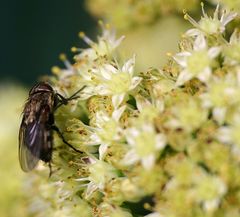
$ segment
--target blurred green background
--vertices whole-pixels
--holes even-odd
[[[80,0],[32,0],[13,0],[11,1],[1,1],[0,11],[1,32],[0,36],[1,40],[1,54],[0,63],[1,67],[0,74],[0,80],[11,80],[20,81],[21,83],[30,85],[34,84],[40,75],[49,74],[50,70],[53,65],[62,65],[58,58],[59,53],[63,52],[70,55],[70,48],[73,46],[85,47],[86,46],[78,37],[78,31],[84,31],[89,35],[93,34],[96,25],[96,21],[84,10],[84,1]]]

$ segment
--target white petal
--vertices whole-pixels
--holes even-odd
[[[222,125],[224,123],[225,119],[225,117],[227,109],[224,107],[217,107],[213,109],[213,115],[214,119],[218,122],[218,124]]]
[[[133,127],[128,129],[129,135],[132,135],[130,136],[137,138],[135,137],[139,136],[140,133],[138,129],[137,131],[137,128]]]
[[[199,34],[201,35],[198,35],[194,43],[194,50],[202,50],[207,48],[207,45],[205,37],[203,34]]]
[[[135,56],[134,54],[133,58],[130,59],[123,65],[122,70],[123,72],[127,72],[131,75],[133,75],[135,63]]]
[[[236,29],[232,34],[230,38],[230,44],[234,44],[232,43],[237,42],[239,37],[238,36],[238,30]]]
[[[212,102],[209,97],[209,94],[208,93],[204,93],[200,95],[199,98],[201,99],[202,103],[202,107],[204,108],[208,108],[212,107]]]
[[[199,74],[198,74],[197,78],[201,81],[205,83],[210,79],[211,73],[211,68],[210,67],[206,67],[203,72],[202,72]]]
[[[152,124],[147,123],[144,125],[142,125],[142,131],[147,132],[153,133],[152,132],[154,131]]]
[[[177,81],[176,82],[176,86],[180,86],[184,84],[186,82],[190,80],[193,76],[193,75],[186,70],[182,70],[184,71],[181,71],[179,76],[178,77]]]
[[[137,109],[141,112],[144,108],[151,105],[151,103],[145,98],[140,95],[138,95],[135,97],[136,101]]]
[[[99,160],[103,160],[105,156],[106,152],[108,148],[108,145],[106,144],[101,144],[99,148]]]
[[[227,14],[224,15],[226,16],[222,16],[221,19],[221,23],[225,26],[226,25],[234,19],[238,14],[237,12],[231,12]]]
[[[97,87],[96,85],[95,92],[97,95],[101,95],[106,96],[107,95],[111,95],[111,91],[106,88],[106,86],[102,85],[98,85]]]
[[[126,135],[125,133],[126,139],[127,141],[130,146],[134,147],[136,144],[135,138],[139,135],[139,131],[135,128],[131,128],[127,130]]]
[[[156,99],[155,101],[154,99],[154,103],[157,109],[159,109],[159,112],[163,112],[164,110],[165,104],[164,100],[160,99]]]
[[[112,115],[112,117],[115,121],[119,121],[119,120],[121,117],[126,108],[126,105],[122,106],[116,110],[115,109]]]
[[[116,110],[123,101],[125,96],[125,93],[121,94],[112,96],[112,100],[113,106]]]
[[[136,154],[134,150],[130,150],[125,156],[123,160],[123,164],[126,165],[131,165],[137,162],[139,159],[138,155]]]
[[[221,47],[213,47],[209,49],[208,52],[208,56],[213,59],[214,58],[219,55],[219,54],[221,51]]]
[[[200,34],[202,34],[202,33],[199,29],[195,28],[191,29],[189,29],[184,35],[192,37],[192,36],[196,36]]]
[[[173,58],[179,65],[183,67],[187,67],[187,64],[186,57],[191,56],[191,53],[189,52],[180,52],[182,53],[178,53],[174,56],[173,57]]]
[[[239,155],[240,157],[240,148],[238,146],[234,145],[232,148],[232,150],[231,150],[234,155],[238,158],[238,163],[240,159]]]
[[[210,213],[211,212],[212,212],[218,208],[220,201],[219,197],[218,199],[217,197],[216,199],[204,201],[203,206],[204,210],[205,210]]]
[[[218,3],[214,12],[213,19],[214,19],[218,20],[219,14],[219,3]]]
[[[104,79],[109,80],[111,80],[112,76],[110,75],[112,74],[111,71],[105,69],[101,69],[101,75],[102,75]]]
[[[154,166],[155,160],[155,156],[153,155],[149,155],[149,156],[142,158],[141,162],[142,162],[143,167],[147,170],[153,169],[151,168]]]
[[[90,138],[91,141],[94,141],[95,144],[99,144],[101,142],[101,138],[100,140],[99,136],[96,136],[98,135],[94,133],[94,134],[91,135]]]
[[[231,129],[228,127],[223,127],[219,128],[219,129],[217,133],[217,137],[219,140],[220,141],[224,143],[231,143],[232,141],[231,133]]]
[[[166,139],[165,135],[161,134],[158,134],[156,137],[156,147],[159,151],[160,150],[164,148],[166,144]]]
[[[96,116],[97,124],[103,125],[101,124],[104,123],[110,120],[109,116],[105,113],[107,112],[99,111],[96,113]],[[100,127],[101,129],[101,126]]]
[[[113,48],[114,48],[118,47],[125,37],[126,36],[121,36],[120,38],[113,42],[115,43],[112,44]]]
[[[166,126],[170,128],[176,128],[174,129],[181,127],[181,124],[179,120],[175,119],[171,119],[165,123]]]
[[[104,68],[103,72],[104,70],[110,73],[118,73],[118,71],[114,66],[109,64],[105,64],[103,68]]]
[[[133,90],[142,80],[142,78],[140,77],[133,77],[131,81],[131,84],[129,90]]]
[[[99,187],[92,182],[91,181],[88,185],[85,195],[87,196],[85,196],[86,198],[86,199],[90,197],[94,191],[96,191],[98,188]]]

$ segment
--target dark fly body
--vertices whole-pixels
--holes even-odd
[[[51,165],[53,146],[53,131],[56,131],[63,141],[63,142],[76,151],[81,153],[82,152],[76,149],[64,139],[58,128],[54,124],[54,111],[62,105],[66,105],[70,100],[78,98],[77,94],[81,91],[84,87],[79,90],[69,98],[66,98],[59,94],[54,91],[50,84],[45,82],[41,82],[37,84],[30,90],[28,99],[24,107],[22,121],[20,126],[19,135],[19,160],[22,170],[26,172],[30,171],[35,168],[39,160],[49,163],[50,171],[51,175]]]

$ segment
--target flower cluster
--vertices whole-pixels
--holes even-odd
[[[173,0],[169,1],[163,0],[135,0],[131,1],[127,0],[86,0],[86,5],[91,14],[99,18],[110,20],[117,28],[122,29],[127,29],[134,26],[141,25],[152,24],[162,16],[169,14],[173,12],[177,13],[181,13],[184,8],[188,10],[194,11],[197,7],[200,2],[199,0]]]
[[[199,0],[173,0],[169,1],[163,0],[131,0],[133,1],[125,0],[87,0],[85,2],[87,7],[91,14],[99,18],[109,20],[119,29],[128,29],[134,26],[151,24],[155,22],[165,16],[174,13],[180,13],[184,10],[195,12],[197,11],[198,5],[203,1]],[[211,4],[215,5],[220,3],[228,10],[235,10],[240,11],[240,2],[236,0],[206,0]],[[207,27],[210,27],[210,31],[215,31],[214,26],[209,26],[208,21],[212,23],[219,24],[224,26],[224,23],[228,17],[224,17],[224,13],[220,21],[216,19],[216,13],[211,21],[207,18],[205,11],[203,14],[203,18],[200,25],[204,28],[204,24]],[[225,31],[222,28],[221,31]]]
[[[124,37],[116,38],[112,29],[107,25],[101,24],[104,32],[95,43],[83,33],[79,34],[91,47],[76,54],[74,65],[62,57],[68,69],[54,68],[54,76],[49,78],[58,92],[68,96],[84,86],[79,98],[60,108],[55,114],[56,123],[63,133],[64,138],[76,148],[82,151],[82,155],[67,147],[56,134],[54,141],[53,173],[47,186],[35,175],[27,187],[32,186],[32,190],[41,187],[41,193],[35,196],[31,205],[31,212],[37,216],[44,216],[41,211],[50,216],[64,216],[129,217],[133,216],[160,217],[240,216],[240,196],[240,135],[240,59],[239,55],[240,39],[239,29],[235,28],[229,39],[225,34],[228,23],[237,18],[238,14],[233,12],[221,11],[218,5],[213,16],[208,16],[204,10],[202,17],[198,23],[185,13],[185,18],[193,24],[194,28],[185,33],[180,44],[180,52],[172,56],[164,69],[150,69],[144,73],[135,70],[135,56],[123,62],[118,56],[117,48]],[[46,169],[39,167],[39,174],[46,173]]]

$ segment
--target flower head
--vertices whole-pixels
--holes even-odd
[[[233,106],[239,105],[240,101],[240,84],[237,78],[237,77],[232,74],[228,74],[222,79],[215,77],[208,83],[207,92],[204,93],[200,95],[201,100],[202,98],[202,103],[203,107],[208,108],[212,108],[213,110],[213,118],[219,123],[223,123],[225,120],[227,109],[228,108],[229,109]]]
[[[231,145],[232,147],[231,149],[236,156],[239,156],[240,152],[240,116],[239,112],[234,115],[234,116],[231,124],[227,126],[223,126],[219,128],[216,134],[216,136],[220,142],[222,142],[225,144]]]
[[[204,5],[205,4],[201,3],[202,8],[202,12],[203,16],[201,18],[199,22],[197,22],[187,14],[185,14],[185,19],[189,20],[191,23],[195,28],[193,29],[188,30],[187,35],[197,35],[201,32],[205,34],[211,35],[216,34],[222,34],[225,30],[225,26],[234,19],[237,15],[237,13],[235,12],[228,12],[225,10],[222,12],[220,18],[219,15],[219,9],[220,5],[218,4],[214,13],[213,17],[208,16],[204,9]]]
[[[97,112],[96,114],[95,129],[95,134],[90,138],[100,144],[99,149],[99,159],[103,159],[109,145],[111,145],[114,141],[118,141],[122,138],[123,130],[120,124],[119,120],[122,115],[124,111],[126,106],[122,106],[114,111],[113,110],[112,117],[103,112]]]
[[[233,33],[230,38],[230,42],[226,45],[224,47],[224,51],[223,49],[225,56],[225,64],[234,65],[236,65],[240,63],[240,32],[236,29]]]
[[[83,59],[83,58],[87,56],[89,58],[93,60],[96,59],[97,56],[107,56],[112,55],[113,51],[118,47],[124,38],[124,36],[120,37],[121,38],[116,39],[116,35],[115,30],[108,25],[104,25],[101,21],[100,23],[101,28],[102,26],[102,36],[99,36],[98,39],[98,43],[96,43],[89,38],[82,32],[79,33],[79,35],[91,48],[84,50],[77,58]]]
[[[134,76],[134,74],[135,56],[133,58],[127,61],[122,67],[122,68],[117,67],[111,64],[105,64],[101,66],[98,68],[92,70],[93,73],[98,77],[99,81],[100,81],[95,90],[97,94],[101,95],[112,96],[112,102],[114,107],[118,109],[119,105],[123,102],[125,96],[128,92],[132,90],[140,83],[142,79],[138,76]]]
[[[89,158],[88,161],[89,161],[88,168],[89,173],[88,177],[85,177],[76,179],[76,181],[82,182],[84,184],[81,184],[82,187],[87,186],[87,188],[85,190],[85,198],[88,199],[91,197],[94,192],[98,190],[100,192],[104,190],[104,185],[105,187],[106,183],[113,179],[113,178],[118,177],[118,173],[116,169],[114,167],[107,163],[103,161],[95,159],[96,158]]]
[[[145,123],[144,125],[127,129],[126,133],[126,137],[127,141],[131,148],[123,160],[123,163],[129,165],[133,164],[139,161],[141,162],[142,166],[146,169],[151,169],[154,165],[155,161],[157,157],[165,146],[166,144],[166,140],[164,135],[162,134],[158,134],[156,133],[154,128],[151,124]]]
[[[178,86],[182,85],[186,82],[193,78],[197,78],[201,81],[206,83],[209,79],[211,75],[212,69],[212,64],[215,57],[217,57],[220,52],[221,48],[219,47],[214,47],[208,48],[207,42],[205,37],[203,34],[199,34],[201,35],[198,35],[194,42],[192,51],[184,51],[180,53],[178,53],[173,57],[174,59],[181,67],[182,68],[176,82],[177,87]]]

